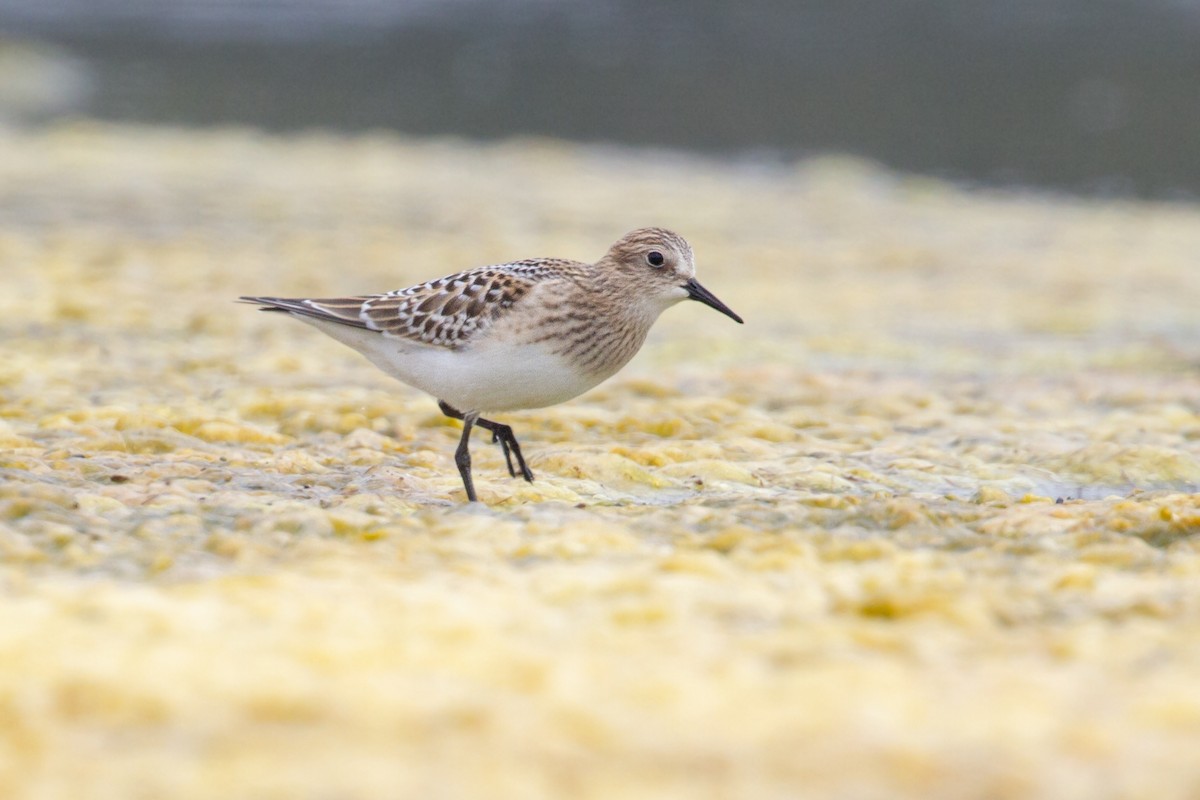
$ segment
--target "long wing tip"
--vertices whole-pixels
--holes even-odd
[[[368,325],[360,316],[358,312],[361,307],[362,298],[347,298],[339,300],[319,300],[257,296],[241,296],[237,301],[259,306],[259,311],[288,313],[296,316],[360,328],[369,329]],[[339,303],[345,303],[353,313],[338,313]]]
[[[281,298],[250,296],[240,296],[235,302],[257,305],[259,311],[272,312],[290,312],[296,309],[289,307],[287,301]]]

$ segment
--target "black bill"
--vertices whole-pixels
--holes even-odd
[[[683,286],[687,291],[690,299],[698,301],[705,304],[726,315],[738,323],[743,324],[744,320],[693,278]]]

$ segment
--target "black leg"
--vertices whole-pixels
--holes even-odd
[[[463,419],[464,424],[460,442],[455,454],[455,461],[463,481],[468,501],[474,502],[478,500],[473,484],[471,469],[471,459],[469,451],[469,439],[472,428],[476,420],[475,415],[466,415]]]
[[[492,441],[500,444],[505,458],[507,467],[511,477],[517,477],[517,469],[514,469],[513,456],[516,458],[517,466],[523,478],[528,482],[533,482],[534,478],[524,459],[518,442],[510,426],[502,424],[483,418],[476,418],[475,424],[493,434]],[[443,401],[438,401],[440,410],[447,416],[454,419],[465,420],[464,414]]]
[[[516,477],[516,473],[513,466],[512,459],[512,454],[507,439],[501,438],[499,432],[494,428],[487,428],[483,423],[482,419],[478,421],[480,427],[491,430],[492,434],[492,442],[500,444],[506,463],[507,469],[511,477]]]
[[[439,409],[443,412],[444,415],[453,419],[460,420],[464,420],[464,414],[448,404],[444,401],[438,400]]]
[[[480,427],[493,432],[493,442],[497,442],[501,445],[511,477],[517,477],[517,471],[513,469],[512,457],[515,456],[518,468],[523,478],[528,482],[533,482],[534,478],[524,459],[518,442],[510,426],[481,418],[476,422]]]

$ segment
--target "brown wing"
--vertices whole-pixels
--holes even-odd
[[[539,281],[555,277],[570,277],[582,266],[568,261],[540,259],[478,268],[385,294],[327,299],[303,299],[260,297],[242,297],[243,301],[255,303],[270,311],[284,311],[374,331],[386,335],[453,349],[466,344],[474,334],[484,330],[522,298]]]

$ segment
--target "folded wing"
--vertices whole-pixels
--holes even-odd
[[[456,348],[467,344],[474,334],[484,330],[528,293],[531,287],[539,281],[553,276],[556,271],[543,260],[478,268],[386,294],[323,299],[260,297],[240,297],[242,301],[256,304],[266,311],[280,311],[377,332],[385,336],[401,338],[436,346]]]

